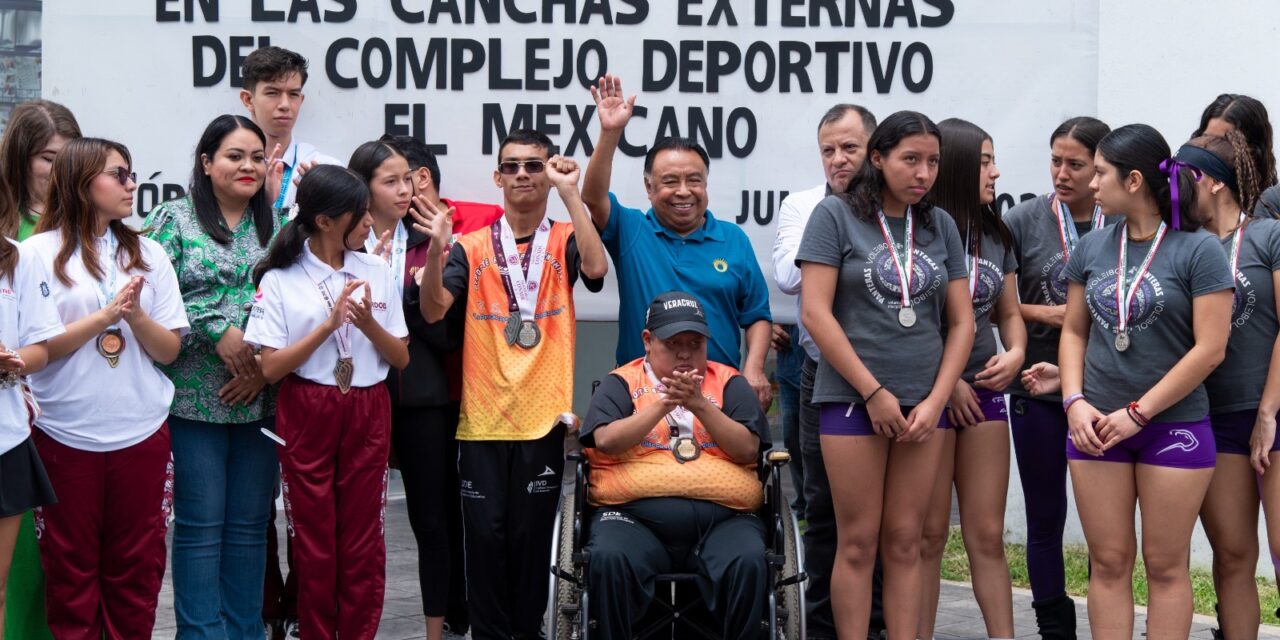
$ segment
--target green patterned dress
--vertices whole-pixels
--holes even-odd
[[[230,406],[221,402],[218,392],[232,378],[214,348],[229,327],[245,328],[255,291],[252,281],[253,269],[268,251],[259,243],[251,212],[246,211],[227,246],[216,242],[201,228],[189,196],[159,204],[148,216],[145,225],[153,239],[163,246],[175,269],[191,329],[183,339],[181,352],[174,362],[161,368],[174,384],[176,390],[170,414],[186,419],[221,424],[243,424],[274,415],[274,388],[268,387],[252,404]],[[279,217],[276,226],[277,232],[285,221]]]

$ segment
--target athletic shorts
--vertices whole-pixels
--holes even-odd
[[[1251,455],[1250,442],[1257,415],[1257,409],[1247,409],[1245,410],[1215,414],[1210,416],[1217,452],[1226,454]],[[1271,451],[1280,450],[1280,437],[1271,447]]]
[[[1194,469],[1211,468],[1215,466],[1216,456],[1213,430],[1208,417],[1188,422],[1152,422],[1127,439],[1123,440],[1099,457],[1078,451],[1068,436],[1066,443],[1067,459],[1074,460],[1119,462],[1132,464],[1136,463],[1173,468]]]
[[[874,429],[868,412],[863,404],[851,403],[822,403],[819,421],[819,435],[864,436],[870,436],[877,435]],[[940,416],[937,428],[944,429],[952,428],[944,413]],[[904,406],[900,409],[905,417],[914,407]]]
[[[1008,412],[1005,393],[982,388],[974,387],[983,416],[982,422],[1008,422]],[[953,427],[958,431],[963,430],[962,426],[957,425]]]

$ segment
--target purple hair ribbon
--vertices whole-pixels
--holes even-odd
[[[1179,169],[1188,169],[1192,174],[1196,182],[1200,181],[1203,175],[1200,169],[1192,165],[1181,162],[1173,156],[1161,162],[1159,166],[1160,171],[1167,175],[1169,179],[1171,191],[1172,219],[1172,225],[1175,230],[1180,230],[1180,212]]]

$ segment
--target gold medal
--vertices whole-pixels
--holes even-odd
[[[351,388],[354,371],[353,361],[351,357],[340,357],[337,361],[334,370],[335,380],[340,391],[343,395],[348,394]]]
[[[120,356],[125,348],[125,340],[121,330],[116,327],[111,327],[106,330],[97,337],[96,346],[99,354],[106,358],[110,367],[115,369],[118,365]]]
[[[671,447],[676,460],[682,463],[698,458],[701,452],[701,449],[693,438],[689,437],[682,437],[677,439]]]

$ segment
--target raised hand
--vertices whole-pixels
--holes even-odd
[[[591,88],[591,93],[596,105],[598,117],[603,131],[620,131],[625,128],[632,115],[636,95],[624,99],[620,76],[606,75],[599,79],[597,86]]]
[[[558,189],[577,188],[580,175],[579,164],[574,160],[560,155],[556,155],[549,159],[546,166],[547,175],[552,184]]]
[[[415,196],[409,212],[413,219],[413,229],[428,236],[431,240],[430,250],[443,252],[452,239],[452,218],[455,212],[453,207],[443,210],[420,196]]]
[[[389,264],[391,263],[391,258],[392,244],[391,240],[393,230],[389,229],[380,236],[373,250],[373,255],[381,258]]]
[[[264,187],[267,193],[268,201],[273,204],[278,201],[281,190],[284,170],[283,155],[284,150],[281,145],[277,143],[270,154],[266,159],[266,173]]]
[[[367,334],[370,329],[377,325],[377,321],[373,316],[371,293],[370,285],[365,281],[363,287],[364,297],[359,301],[349,301],[348,306],[348,318],[358,329]]]

